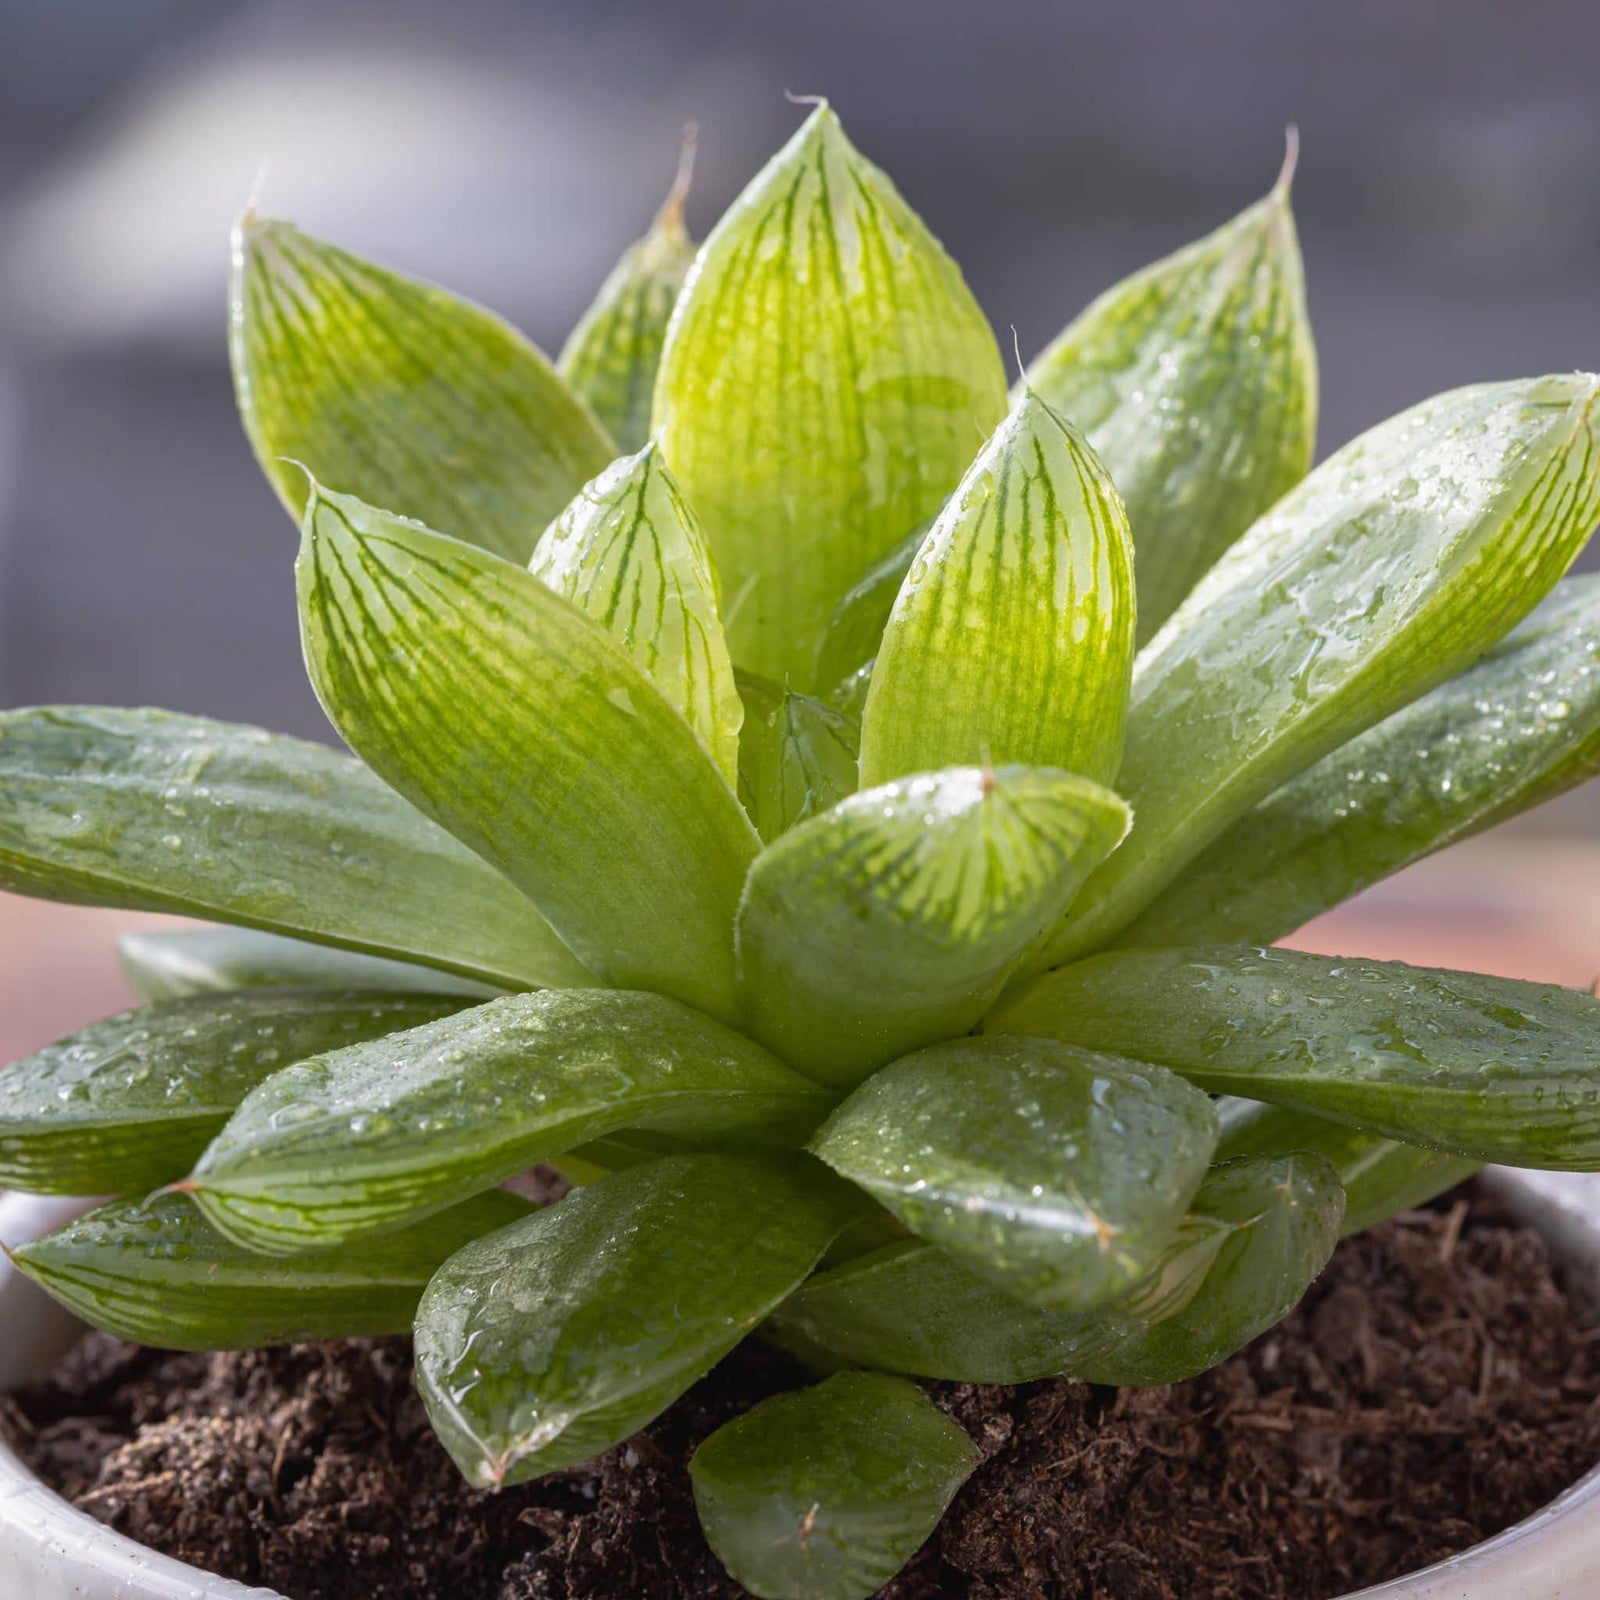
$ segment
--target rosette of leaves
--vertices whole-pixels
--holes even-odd
[[[951,259],[823,105],[754,179],[684,268],[678,204],[610,279],[561,370],[492,314],[253,215],[236,237],[231,346],[245,430],[303,533],[295,575],[309,675],[351,754],[175,713],[61,706],[0,716],[0,883],[24,894],[194,914],[220,926],[131,942],[126,966],[147,1003],[10,1067],[0,1090],[0,1181],[46,1192],[125,1196],[14,1259],[83,1317],[152,1342],[198,1346],[415,1327],[418,1380],[439,1437],[471,1482],[493,1488],[582,1462],[640,1428],[757,1328],[832,1377],[734,1422],[694,1460],[695,1489],[716,1552],[753,1594],[845,1600],[880,1586],[930,1531],[976,1457],[914,1379],[1167,1383],[1218,1362],[1293,1307],[1348,1225],[1422,1201],[1483,1161],[1600,1169],[1600,1001],[1548,986],[1271,950],[1271,941],[1390,870],[1587,778],[1600,764],[1600,580],[1560,581],[1600,515],[1594,375],[1487,384],[1428,399],[1310,467],[1317,383],[1286,181],[1219,231],[1105,293],[1052,345],[1009,399],[996,342]],[[577,1187],[544,1209],[499,1202],[491,1191],[537,1162],[561,1166]]]

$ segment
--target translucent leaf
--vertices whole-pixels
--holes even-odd
[[[533,346],[499,317],[439,289],[392,273],[302,233],[289,224],[251,216],[243,220],[234,238],[230,346],[239,411],[261,467],[297,521],[307,505],[307,470],[321,483],[391,509],[516,561],[525,561],[548,521],[617,453],[594,418]]]
[[[1170,1067],[1211,1092],[1242,1095],[1470,1159],[1558,1169],[1600,1170],[1600,999],[1555,986],[1385,962],[1237,946],[1110,952],[1048,975],[1021,991],[985,1025],[999,1032],[1039,1035]]]
[[[160,711],[96,707],[56,707],[0,713],[0,888],[51,900],[198,915],[432,965],[506,987],[579,985],[595,982],[524,896],[350,756],[259,729]]]
[[[1139,817],[1137,833],[1092,883],[1038,964],[1056,964],[1113,939],[1221,831],[1266,795],[1334,748],[1471,663],[1527,614],[1557,581],[1600,519],[1600,473],[1594,404],[1600,379],[1580,374],[1463,389],[1438,397],[1378,426],[1323,463],[1232,546],[1137,659],[1120,787]]]
[[[878,1065],[915,1047],[967,1031],[991,1004],[1016,961],[1055,920],[1094,866],[1115,846],[1127,827],[1127,811],[1114,795],[1087,780],[1057,771],[1013,767],[1000,769],[956,768],[902,780],[857,794],[786,833],[762,852],[751,869],[738,920],[739,995],[746,1027],[784,1058],[824,1082],[848,1088]]]
[[[162,1001],[100,1021],[7,1067],[0,1079],[0,1184],[40,1193],[91,1195],[149,1189],[182,1176],[250,1090],[287,1062],[361,1040],[370,1040],[447,1015],[466,1002],[444,998],[280,990]]]
[[[856,790],[859,723],[808,696],[796,694],[749,673],[736,673],[745,718],[739,742],[739,796],[763,840],[769,843],[798,823],[827,810]]]
[[[931,521],[917,528],[866,571],[835,605],[820,649],[817,679],[821,689],[833,691],[876,656],[896,600],[917,553],[933,525]]]
[[[732,1009],[732,919],[747,865],[759,843],[732,790],[684,722],[609,633],[524,570],[349,498],[319,492],[310,501],[297,573],[307,664],[323,706],[353,749],[412,802],[492,862],[529,895],[572,947],[610,983],[659,989],[719,1014]]]
[[[728,599],[725,620],[735,662],[805,693],[815,688],[819,645],[837,599],[864,570],[930,517],[956,484],[979,438],[1000,420],[1005,404],[1003,368],[992,333],[953,263],[885,177],[850,145],[831,110],[821,105],[745,190],[705,242],[671,321],[654,399],[653,426],[667,460],[704,523]]]
[[[123,974],[139,999],[146,1002],[240,990],[270,988],[359,989],[418,994],[450,994],[475,999],[493,998],[499,990],[427,968],[247,929],[205,928],[134,932],[121,935],[116,944]]]
[[[958,763],[989,762],[1058,767],[1108,784],[1120,765],[1133,648],[1134,604],[1131,545],[1120,500],[1096,458],[1076,432],[1032,393],[1026,393],[985,446],[918,550],[883,635],[862,720],[861,780],[865,785]]]
[[[625,454],[639,451],[649,439],[653,387],[669,320],[694,255],[683,214],[693,149],[692,134],[686,139],[685,157],[674,185],[648,233],[625,251],[563,347],[556,365],[557,372],[588,405]]]
[[[701,1445],[689,1461],[696,1505],[711,1549],[746,1591],[773,1600],[865,1600],[891,1579],[934,1530],[950,1502],[980,1460],[980,1453],[966,1433],[911,1382],[877,1373],[844,1372],[809,1390],[775,1396],[720,1427]]]
[[[700,1140],[798,1146],[824,1115],[832,1098],[740,1035],[674,1001],[648,993],[587,990],[513,996],[367,1044],[333,1051],[279,1070],[246,1098],[197,1163],[187,1186],[219,1229],[251,1248],[277,1254],[322,1247],[362,1233],[383,1231],[486,1189],[540,1162],[617,1130],[641,1128]]]
[[[177,1194],[112,1202],[10,1253],[13,1264],[89,1325],[141,1344],[183,1350],[253,1349],[268,1345],[408,1333],[425,1284],[441,1263],[467,1242],[528,1215],[531,1203],[501,1189],[478,1196],[392,1236],[287,1259],[272,1259],[242,1249],[217,1232],[190,1203]]]
[[[616,462],[581,491],[540,539],[529,566],[534,575],[605,627],[620,643],[670,704],[680,712],[731,783],[737,777],[739,732],[744,713],[719,618],[716,578],[699,524],[652,444]]]
[[[1044,400],[1083,429],[1121,492],[1131,526],[1136,559],[1140,643],[1151,637],[1208,568],[1249,525],[1307,473],[1312,461],[1317,409],[1317,372],[1298,244],[1289,205],[1291,158],[1272,193],[1215,232],[1112,287],[1079,316],[1028,369],[1027,381]]]
[[[415,1333],[417,1384],[436,1432],[469,1482],[482,1487],[509,1485],[588,1460],[645,1425],[727,1353],[803,1279],[851,1213],[850,1198],[819,1167],[702,1154],[667,1158],[606,1177],[522,1222],[465,1247],[441,1267],[419,1305]]]
[[[1269,944],[1388,874],[1444,846],[1538,804],[1600,773],[1600,575],[1568,579],[1520,626],[1479,662],[1337,749],[1256,806],[1219,837],[1116,942],[1132,946],[1239,940]]]
[[[1218,1135],[1211,1099],[1172,1073],[1037,1040],[955,1039],[902,1058],[877,1072],[836,1109],[807,1148],[869,1194],[910,1229],[1029,1304],[1081,1311],[1104,1305],[1127,1294],[1167,1249],[1203,1177]]]

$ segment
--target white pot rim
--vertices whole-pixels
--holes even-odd
[[[0,1440],[0,1593],[35,1600],[290,1600],[276,1591],[239,1584],[160,1554],[108,1528],[55,1494]],[[1600,1593],[1600,1472],[1598,1465],[1546,1506],[1493,1538],[1432,1567],[1341,1597],[1345,1600],[1573,1600]],[[1578,1296],[1600,1305],[1600,1176],[1489,1168],[1482,1176],[1519,1219],[1543,1233]],[[46,1371],[82,1330],[79,1324],[7,1263],[0,1263],[0,1390]],[[0,1196],[0,1238],[12,1246],[55,1227],[93,1203],[11,1193]]]

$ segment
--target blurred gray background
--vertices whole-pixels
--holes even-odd
[[[263,209],[494,305],[553,353],[618,251],[644,228],[671,178],[684,119],[703,130],[690,221],[699,235],[801,116],[782,91],[828,94],[858,144],[889,171],[958,258],[998,329],[1014,324],[1029,355],[1113,279],[1213,226],[1266,191],[1280,163],[1284,123],[1298,121],[1304,148],[1295,193],[1323,371],[1322,449],[1444,386],[1600,363],[1600,5],[1588,0],[827,0],[780,6],[740,0],[255,0],[0,0],[0,703],[66,700],[155,703],[326,737],[300,669],[291,582],[295,532],[259,478],[232,413],[224,334],[227,229],[267,161]],[[1600,825],[1600,801],[1585,793],[1541,815],[1545,829]]]

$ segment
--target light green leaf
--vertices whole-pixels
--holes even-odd
[[[732,919],[746,868],[760,843],[727,783],[685,723],[608,632],[524,570],[342,495],[315,493],[310,501],[297,572],[306,655],[314,686],[336,727],[378,773],[523,889],[592,969],[616,985],[655,988],[724,1016],[732,1009]]]
[[[284,1260],[247,1252],[223,1237],[180,1195],[112,1202],[10,1253],[13,1264],[89,1325],[141,1344],[184,1350],[252,1349],[267,1345],[407,1333],[425,1284],[442,1262],[469,1241],[527,1216],[531,1203],[501,1189],[478,1196],[391,1236]]]
[[[698,1512],[710,1547],[744,1589],[767,1600],[866,1600],[899,1571],[937,1526],[950,1502],[981,1459],[967,1434],[911,1382],[877,1373],[845,1371],[808,1390],[772,1397],[719,1428],[694,1452],[689,1467]]]
[[[876,663],[875,656],[837,685],[828,695],[827,704],[851,720],[859,727]]]
[[[116,947],[123,974],[139,1000],[148,1002],[247,989],[278,988],[389,991],[411,994],[449,994],[474,999],[492,999],[500,990],[424,967],[246,929],[202,928],[124,933]]]
[[[42,1193],[95,1195],[152,1188],[183,1176],[248,1092],[281,1066],[301,1058],[445,1017],[467,1002],[441,997],[275,990],[162,1001],[100,1021],[9,1066],[0,1077],[0,1185]]]
[[[1600,574],[1567,580],[1521,625],[1480,661],[1323,758],[1233,823],[1116,942],[1144,946],[1238,940],[1268,944],[1387,875],[1444,846],[1538,804],[1600,773]]]
[[[1075,1310],[1098,1308],[1127,1294],[1167,1249],[1205,1173],[1219,1131],[1210,1098],[1172,1073],[1039,1040],[955,1039],[902,1058],[877,1072],[837,1108],[807,1146],[813,1154],[868,1193],[915,1234],[937,1245],[1009,1293],[1033,1305]]]
[[[1116,796],[1085,779],[1048,769],[951,768],[862,792],[791,830],[764,850],[750,870],[738,918],[739,995],[746,1028],[781,1056],[823,1082],[849,1088],[874,1067],[912,1048],[969,1030],[993,1001],[1017,959],[1059,916],[1087,875],[1125,833],[1128,813]]]
[[[683,220],[693,148],[692,136],[687,139],[678,178],[647,234],[625,251],[563,347],[555,370],[588,405],[625,454],[639,451],[649,439],[653,388],[668,322],[695,253]]]
[[[818,1166],[709,1155],[670,1157],[614,1174],[526,1220],[467,1246],[443,1265],[422,1297],[415,1335],[418,1388],[439,1438],[469,1481],[483,1488],[509,1485],[588,1460],[646,1424],[714,1365],[801,1282],[852,1212],[850,1196]]]
[[[985,1023],[993,1031],[1044,1036],[1169,1067],[1211,1092],[1243,1095],[1474,1160],[1563,1169],[1600,1171],[1600,999],[1552,985],[1279,949],[1216,946],[1106,953],[1044,977],[1025,987]]]
[[[876,656],[896,600],[917,553],[933,525],[931,521],[920,526],[871,566],[837,602],[829,621],[819,654],[817,680],[820,689],[832,692]]]
[[[1350,1236],[1400,1212],[1421,1206],[1476,1173],[1482,1163],[1398,1142],[1318,1117],[1229,1095],[1216,1102],[1222,1131],[1215,1158],[1220,1161],[1242,1156],[1281,1154],[1302,1149],[1325,1156],[1335,1168],[1346,1197],[1341,1236]]]
[[[634,455],[620,459],[584,488],[541,538],[530,563],[531,573],[610,631],[671,706],[678,710],[731,783],[736,780],[742,705],[718,614],[717,580],[698,522],[651,443]]]
[[[641,1128],[701,1140],[797,1146],[824,1116],[832,1098],[738,1034],[672,1000],[646,993],[573,989],[510,997],[369,1044],[336,1050],[276,1072],[248,1097],[201,1157],[187,1186],[219,1229],[251,1248],[275,1254],[318,1248],[428,1214],[614,1130]]]
[[[739,796],[762,839],[769,843],[796,824],[828,809],[857,790],[858,722],[808,696],[795,694],[751,673],[736,673],[745,718],[739,742]]]
[[[865,569],[931,516],[956,484],[979,438],[997,424],[1005,408],[1003,368],[992,333],[953,263],[882,172],[860,157],[824,104],[755,178],[705,241],[674,313],[658,375],[652,423],[667,460],[705,525],[728,598],[725,622],[737,664],[806,693],[816,687],[817,654],[835,602]]]
[[[544,356],[499,317],[432,286],[399,276],[304,234],[287,223],[250,216],[235,231],[230,346],[240,416],[263,470],[292,515],[300,519],[308,499],[306,470],[321,483],[422,520],[429,527],[524,562],[548,521],[617,453],[591,413],[550,367]]]
[[[358,761],[318,745],[248,727],[160,711],[96,707],[54,707],[0,713],[0,888],[51,900],[192,914],[427,964],[505,987],[582,985],[596,982],[528,901],[485,864],[405,802]]]
[[[1133,649],[1134,605],[1131,546],[1117,491],[1082,437],[1031,392],[1024,395],[978,456],[917,552],[882,638],[862,719],[861,781],[869,786],[912,772],[960,763],[1001,762],[1057,767],[1109,784],[1120,766]]]
[[[1138,832],[1095,879],[1036,965],[1057,964],[1112,940],[1219,833],[1261,799],[1334,748],[1471,663],[1528,613],[1557,581],[1600,519],[1600,454],[1596,450],[1598,378],[1579,374],[1467,388],[1435,398],[1371,430],[1321,465],[1232,546],[1137,659],[1120,787],[1139,816]]]
[[[1141,644],[1154,634],[1205,571],[1251,523],[1306,474],[1312,462],[1317,410],[1317,372],[1299,250],[1289,200],[1294,148],[1272,193],[1208,236],[1135,274],[1101,295],[1031,364],[1026,380],[1044,400],[1083,429],[1120,490],[1134,535]]]

